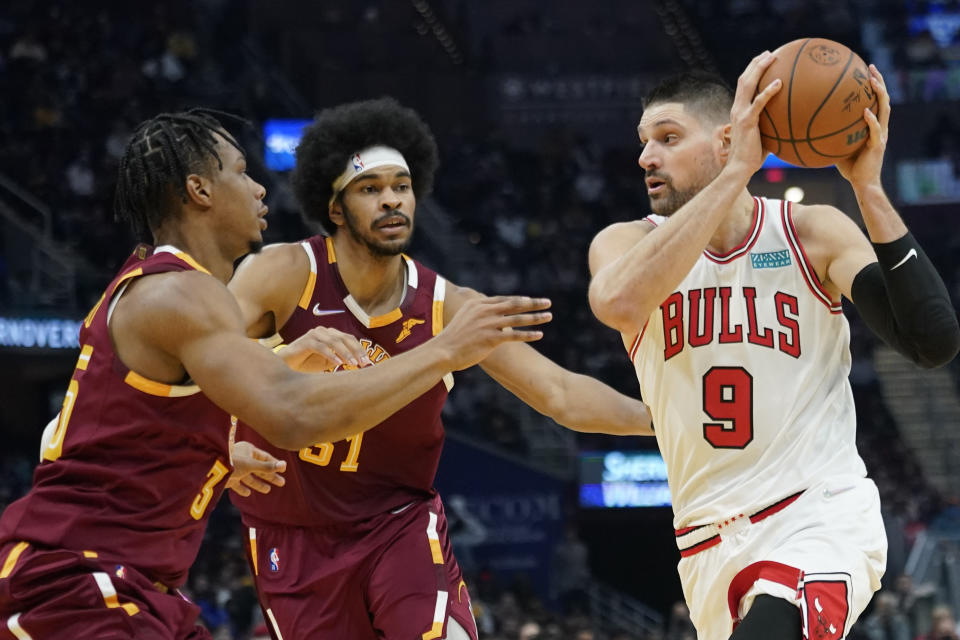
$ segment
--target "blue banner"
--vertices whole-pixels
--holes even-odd
[[[529,580],[538,595],[545,601],[550,598],[549,587],[551,559],[554,547],[561,538],[564,520],[564,482],[523,464],[498,455],[484,447],[478,447],[448,435],[435,483],[443,499],[449,524],[454,553],[465,573],[473,575],[482,570],[491,570],[502,584],[518,577]]]

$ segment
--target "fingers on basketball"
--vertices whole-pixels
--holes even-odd
[[[881,90],[870,80],[876,77],[875,69],[870,69],[858,55],[843,44],[822,38],[805,38],[785,44],[776,50],[776,59],[766,70],[760,80],[758,87],[768,87],[775,77],[783,81],[783,88],[771,97],[760,116],[760,131],[764,148],[791,164],[810,167],[826,167],[858,152],[870,136],[870,128],[864,114],[865,107],[882,117],[881,102],[887,91]]]

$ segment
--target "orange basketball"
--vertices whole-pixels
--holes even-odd
[[[863,108],[868,107],[876,114],[878,110],[878,99],[870,82],[869,70],[861,58],[843,44],[820,38],[805,38],[785,44],[775,51],[777,58],[766,70],[759,83],[761,90],[776,78],[781,78],[782,88],[769,102],[761,114],[759,123],[763,147],[788,163],[805,167],[825,167],[856,152],[866,141],[870,130],[863,118]]]

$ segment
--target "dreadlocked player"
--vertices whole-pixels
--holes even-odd
[[[265,499],[257,495],[235,501],[249,530],[248,556],[255,573],[260,600],[275,638],[424,639],[476,639],[469,594],[451,548],[443,506],[433,483],[445,436],[440,414],[453,379],[438,384],[368,433],[318,441],[298,453],[274,452],[288,461],[288,483]],[[288,343],[325,325],[334,334],[325,352],[333,365],[388,364],[418,345],[430,345],[446,323],[459,321],[469,302],[484,299],[478,292],[455,285],[402,253],[412,237],[417,199],[429,194],[437,164],[437,146],[427,126],[414,111],[388,98],[341,105],[319,113],[298,146],[293,186],[306,216],[323,227],[329,236],[317,235],[302,242],[272,246],[245,261],[229,285],[240,304],[251,337],[263,338],[277,332]],[[505,345],[492,351],[479,365],[503,386],[540,412],[576,430],[625,434],[652,434],[646,406],[593,379],[564,369],[525,345]],[[258,446],[269,447],[253,434],[249,436]]]
[[[200,610],[177,593],[198,550],[207,518],[230,474],[228,439],[232,413],[251,425],[275,446],[297,449],[318,441],[337,440],[368,429],[438,383],[450,371],[471,365],[500,343],[538,339],[540,332],[513,330],[517,326],[544,323],[550,314],[534,313],[549,301],[509,297],[473,305],[464,321],[451,324],[437,340],[384,366],[335,376],[295,373],[269,350],[246,338],[238,306],[225,286],[235,260],[260,243],[265,224],[264,188],[247,175],[243,150],[210,113],[192,112],[159,115],[137,127],[122,159],[116,200],[118,216],[128,218],[139,232],[149,230],[157,247],[139,245],[84,321],[80,334],[81,352],[56,426],[44,447],[29,495],[9,506],[0,519],[0,638],[173,639],[208,638],[209,632],[193,625]]]

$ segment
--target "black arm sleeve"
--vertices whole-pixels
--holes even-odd
[[[852,301],[868,326],[890,346],[922,367],[930,368],[944,365],[953,359],[960,350],[960,325],[946,288],[935,268],[910,232],[893,242],[873,245],[878,258],[878,263],[870,263],[855,276],[851,289]]]

